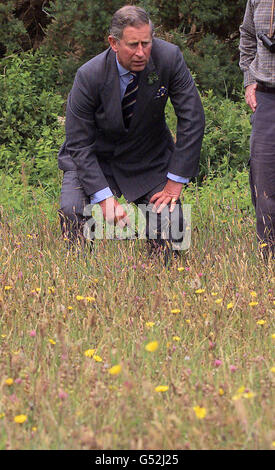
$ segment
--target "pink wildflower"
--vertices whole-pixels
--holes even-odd
[[[67,399],[68,395],[68,393],[62,390],[60,390],[59,393],[59,395],[58,395],[61,400],[63,400]]]

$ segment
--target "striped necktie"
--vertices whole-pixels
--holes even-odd
[[[133,115],[135,103],[136,103],[136,99],[138,88],[138,73],[134,72],[131,72],[132,76],[132,77],[126,89],[124,96],[122,100],[122,111],[124,122],[125,128],[129,129],[130,122]]]

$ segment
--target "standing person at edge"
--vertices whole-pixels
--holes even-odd
[[[265,261],[271,256],[274,260],[275,222],[275,39],[274,35],[275,29],[274,9],[275,0],[248,0],[243,22],[240,28],[240,67],[244,74],[245,98],[253,113],[251,117],[252,129],[250,144],[250,183],[252,199],[256,212],[257,226],[257,236]]]
[[[127,201],[137,204],[147,204],[151,225],[153,217],[158,239],[151,240],[152,249],[169,246],[165,253],[171,253],[172,237],[170,232],[167,240],[163,239],[160,227],[160,211],[166,211],[171,224],[176,224],[179,228],[183,226],[183,216],[179,198],[184,184],[197,175],[204,125],[204,114],[200,98],[191,75],[177,46],[153,37],[153,26],[147,13],[142,8],[127,5],[121,8],[113,16],[108,39],[110,47],[80,67],[76,75],[72,89],[68,97],[66,119],[66,139],[59,152],[59,167],[64,173],[61,195],[60,217],[63,234],[70,240],[81,239],[83,226],[87,218],[83,216],[83,209],[88,204],[100,204],[105,220],[122,226],[129,223],[127,215],[117,199],[123,194]],[[175,145],[166,124],[164,110],[169,95],[177,117],[177,140]],[[147,222],[146,235],[149,240],[150,236]],[[177,214],[177,220],[173,220],[173,214]],[[176,205],[180,209],[174,212]]]

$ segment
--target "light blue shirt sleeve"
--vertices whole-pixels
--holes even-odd
[[[113,194],[109,187],[107,187],[93,194],[90,198],[90,202],[91,204],[95,204],[100,202],[108,198],[113,196]]]
[[[186,178],[172,174],[173,173],[168,172],[167,177],[169,179],[173,181],[185,184],[189,183],[190,179],[188,178]]]

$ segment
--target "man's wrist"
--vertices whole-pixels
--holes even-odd
[[[90,203],[93,204],[99,203],[107,199],[108,198],[113,197],[113,194],[110,188],[108,187],[106,187],[90,196]]]
[[[244,88],[245,88],[250,85],[257,83],[256,79],[255,78],[250,72],[249,70],[248,70],[244,72]]]
[[[169,172],[168,171],[167,178],[175,182],[185,184],[189,183],[190,179],[188,178],[182,177]]]

